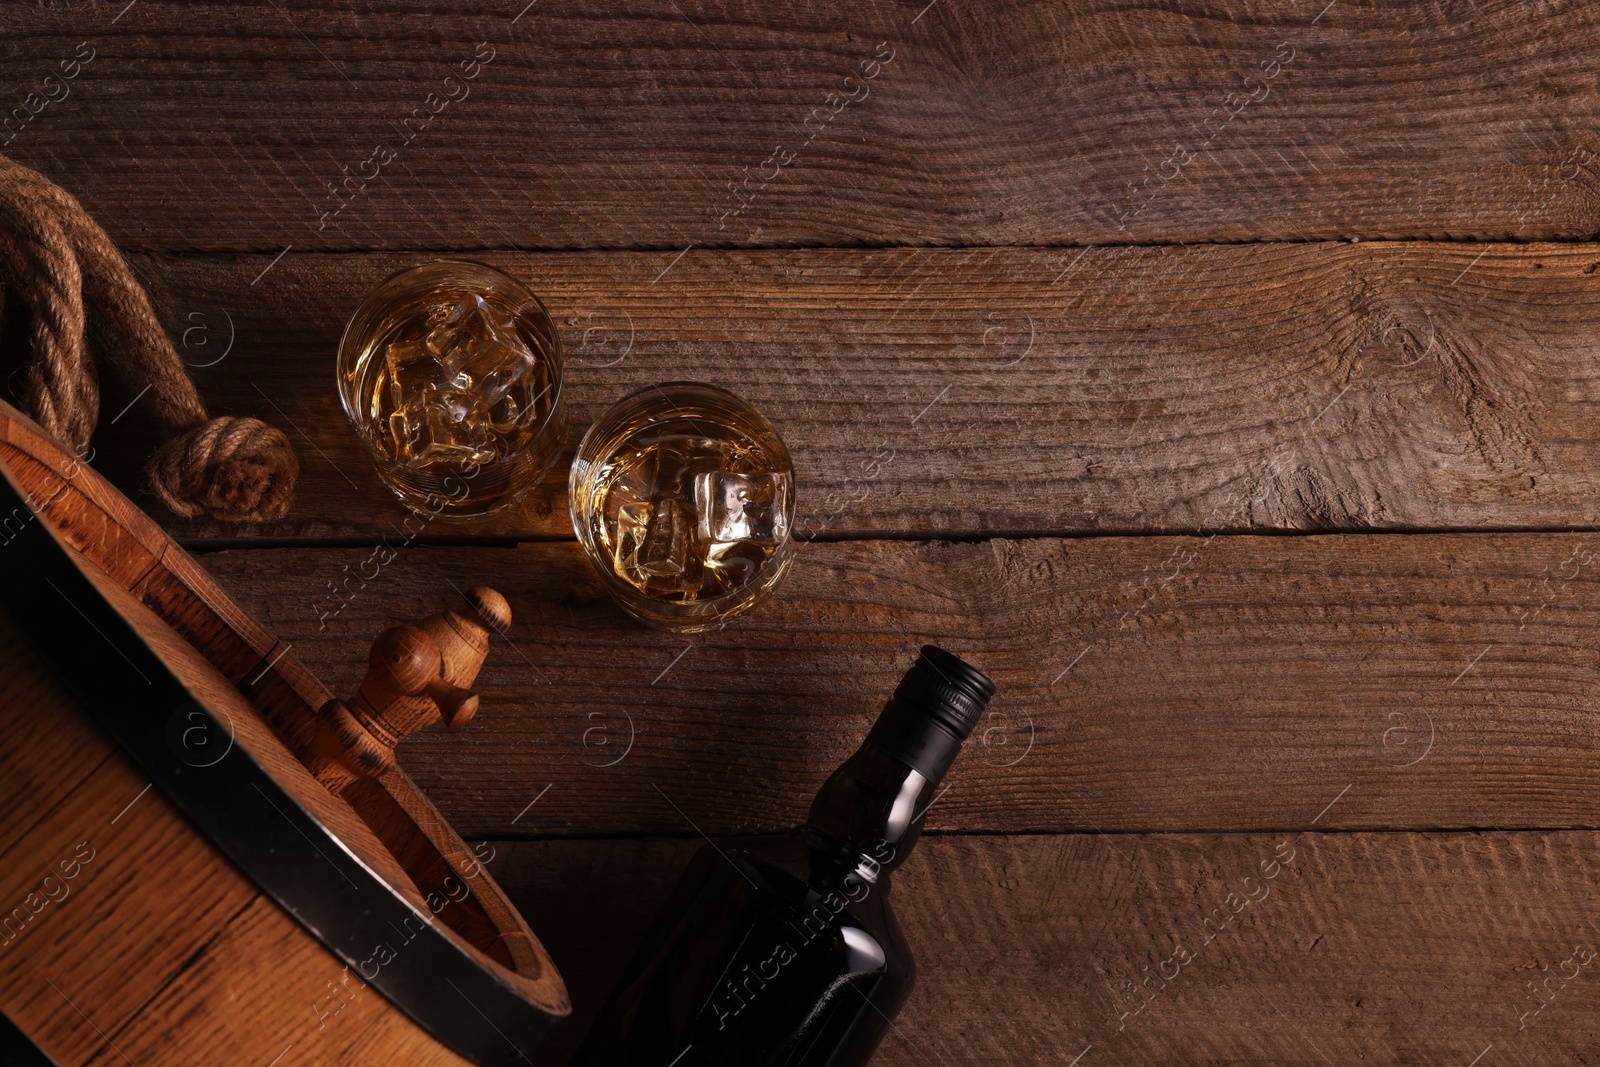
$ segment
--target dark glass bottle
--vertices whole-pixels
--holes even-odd
[[[866,1064],[912,990],[914,962],[887,900],[891,872],[906,859],[946,771],[980,718],[995,687],[985,676],[948,652],[931,645],[923,648],[858,751],[829,778],[815,797],[807,823],[785,835],[704,847],[697,853],[582,1044],[573,1067],[859,1067]]]

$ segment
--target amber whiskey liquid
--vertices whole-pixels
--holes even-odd
[[[770,424],[755,409],[722,389],[691,383],[647,387],[623,401],[599,420],[580,446],[571,481],[573,519],[584,546],[625,607],[646,619],[678,629],[699,628],[744,608],[776,583],[787,565],[794,504],[794,477],[787,452]]]
[[[340,352],[340,389],[353,420],[366,439],[385,481],[412,509],[443,516],[481,515],[508,504],[544,472],[560,447],[565,425],[559,417],[561,370],[555,331],[540,303],[511,278],[478,264],[446,262],[424,266],[391,278],[372,293],[353,319]]]

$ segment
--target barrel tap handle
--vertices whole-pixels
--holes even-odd
[[[374,641],[368,659],[368,670],[355,695],[347,701],[332,698],[320,708],[318,729],[308,766],[320,782],[337,794],[361,779],[378,777],[394,767],[394,746],[412,734],[437,725],[460,729],[476,714],[480,698],[468,688],[474,683],[488,650],[490,632],[504,634],[512,621],[509,606],[499,592],[485,586],[474,586],[466,595],[468,611],[448,610],[386,630]]]

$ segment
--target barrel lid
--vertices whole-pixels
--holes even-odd
[[[246,704],[218,705],[218,693],[245,699],[188,645],[127,591],[62,543],[59,534],[36,514],[5,463],[0,462],[0,514],[29,516],[4,544],[12,563],[0,588],[0,605],[92,717],[188,821],[329,951],[360,972],[363,980],[452,1051],[478,1067],[521,1065],[565,1012],[565,995],[552,971],[561,1011],[533,1003],[521,977],[496,964],[417,904],[415,897],[379,874],[296,782],[322,789],[268,730],[253,734],[239,718],[254,711]],[[198,759],[173,739],[173,725],[201,722],[210,737],[230,740],[219,757]],[[374,946],[393,940],[397,928],[411,933],[399,958],[370,973]],[[108,643],[118,654],[96,655],[94,670],[83,670],[84,649],[104,649]],[[206,668],[218,686],[191,673],[189,667]]]

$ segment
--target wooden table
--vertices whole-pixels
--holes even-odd
[[[815,8],[691,0],[204,4],[111,0],[4,11],[4,151],[75,191],[131,257],[214,409],[262,416],[290,433],[304,464],[298,500],[285,521],[252,527],[170,520],[167,527],[336,690],[356,684],[371,637],[392,619],[424,615],[480,580],[507,592],[519,621],[484,673],[484,710],[468,729],[408,742],[402,760],[503,880],[568,977],[578,1009],[547,1061],[561,1063],[701,835],[758,834],[795,823],[826,773],[852,749],[919,644],[936,639],[992,673],[1001,690],[896,889],[923,973],[879,1064],[1564,1063],[1599,1053],[1600,772],[1596,736],[1600,402],[1598,7],[1583,0],[994,2],[852,0]],[[572,539],[560,471],[509,516],[468,528],[412,521],[381,488],[337,406],[331,360],[343,321],[367,286],[399,266],[450,253],[504,266],[543,294],[563,330],[574,427],[638,385],[687,377],[724,383],[761,405],[794,451],[808,541],[778,598],[740,624],[692,640],[640,629],[608,602]],[[108,382],[97,464],[133,494],[151,441],[134,389]]]

